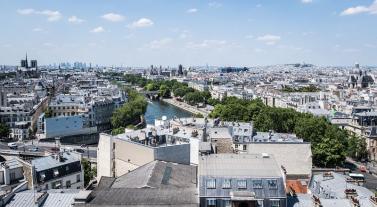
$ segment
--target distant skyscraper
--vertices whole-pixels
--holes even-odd
[[[361,68],[360,67],[359,63],[355,63],[355,68],[357,69]]]
[[[183,75],[183,66],[180,64],[178,67],[178,75],[181,76]]]

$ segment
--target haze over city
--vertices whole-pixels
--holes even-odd
[[[0,143],[0,207],[282,207],[377,207],[377,26],[377,0],[47,0],[0,0]]]
[[[15,65],[22,54],[28,53],[42,64],[49,64],[67,61],[81,61],[110,66],[147,66],[154,64],[169,66],[183,65],[232,65],[241,66],[268,65],[303,62],[319,65],[351,65],[355,62],[360,62],[366,65],[376,65],[377,47],[377,29],[376,25],[377,1],[369,0],[291,0],[287,1],[265,0],[242,0],[236,1],[224,0],[208,1],[190,0],[174,1],[162,0],[158,1],[144,0],[77,0],[54,1],[30,0],[26,1],[16,0],[0,0],[0,23],[3,29],[0,34],[0,64]]]

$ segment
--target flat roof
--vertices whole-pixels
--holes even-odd
[[[245,178],[254,177],[266,178],[271,177],[282,177],[282,172],[277,163],[273,155],[268,155],[268,157],[265,157],[260,154],[211,154],[213,155],[204,156],[200,157],[199,162],[199,175],[202,176],[230,177],[241,177]]]
[[[32,165],[35,167],[36,171],[42,171],[44,170],[53,168],[75,162],[80,161],[79,155],[73,152],[64,152],[62,153],[63,161],[60,161],[56,159],[53,155],[48,156],[39,158],[32,160]]]

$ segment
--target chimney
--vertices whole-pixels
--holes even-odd
[[[360,203],[358,199],[354,197],[351,197],[351,201],[352,207],[360,207]]]
[[[312,199],[314,204],[313,207],[322,207],[321,201],[320,201],[319,197],[318,197],[314,195],[313,194]]]
[[[34,203],[36,207],[38,207],[42,206],[42,205],[45,201],[47,198],[49,194],[46,192],[42,193],[39,197],[38,196]]]

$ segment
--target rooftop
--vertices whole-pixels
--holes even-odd
[[[207,176],[230,177],[242,177],[246,178],[251,177],[258,177],[262,178],[275,177],[281,177],[282,173],[273,155],[251,154],[211,154],[213,155],[204,156],[200,157],[199,164],[199,169],[198,174],[201,176]]]
[[[36,171],[42,171],[48,169],[54,168],[60,166],[65,165],[69,163],[73,163],[79,161],[80,161],[80,159],[79,155],[73,152],[62,152],[61,155],[61,161],[55,157],[54,158],[55,155],[48,156],[35,159],[31,161],[33,166],[35,167]]]

